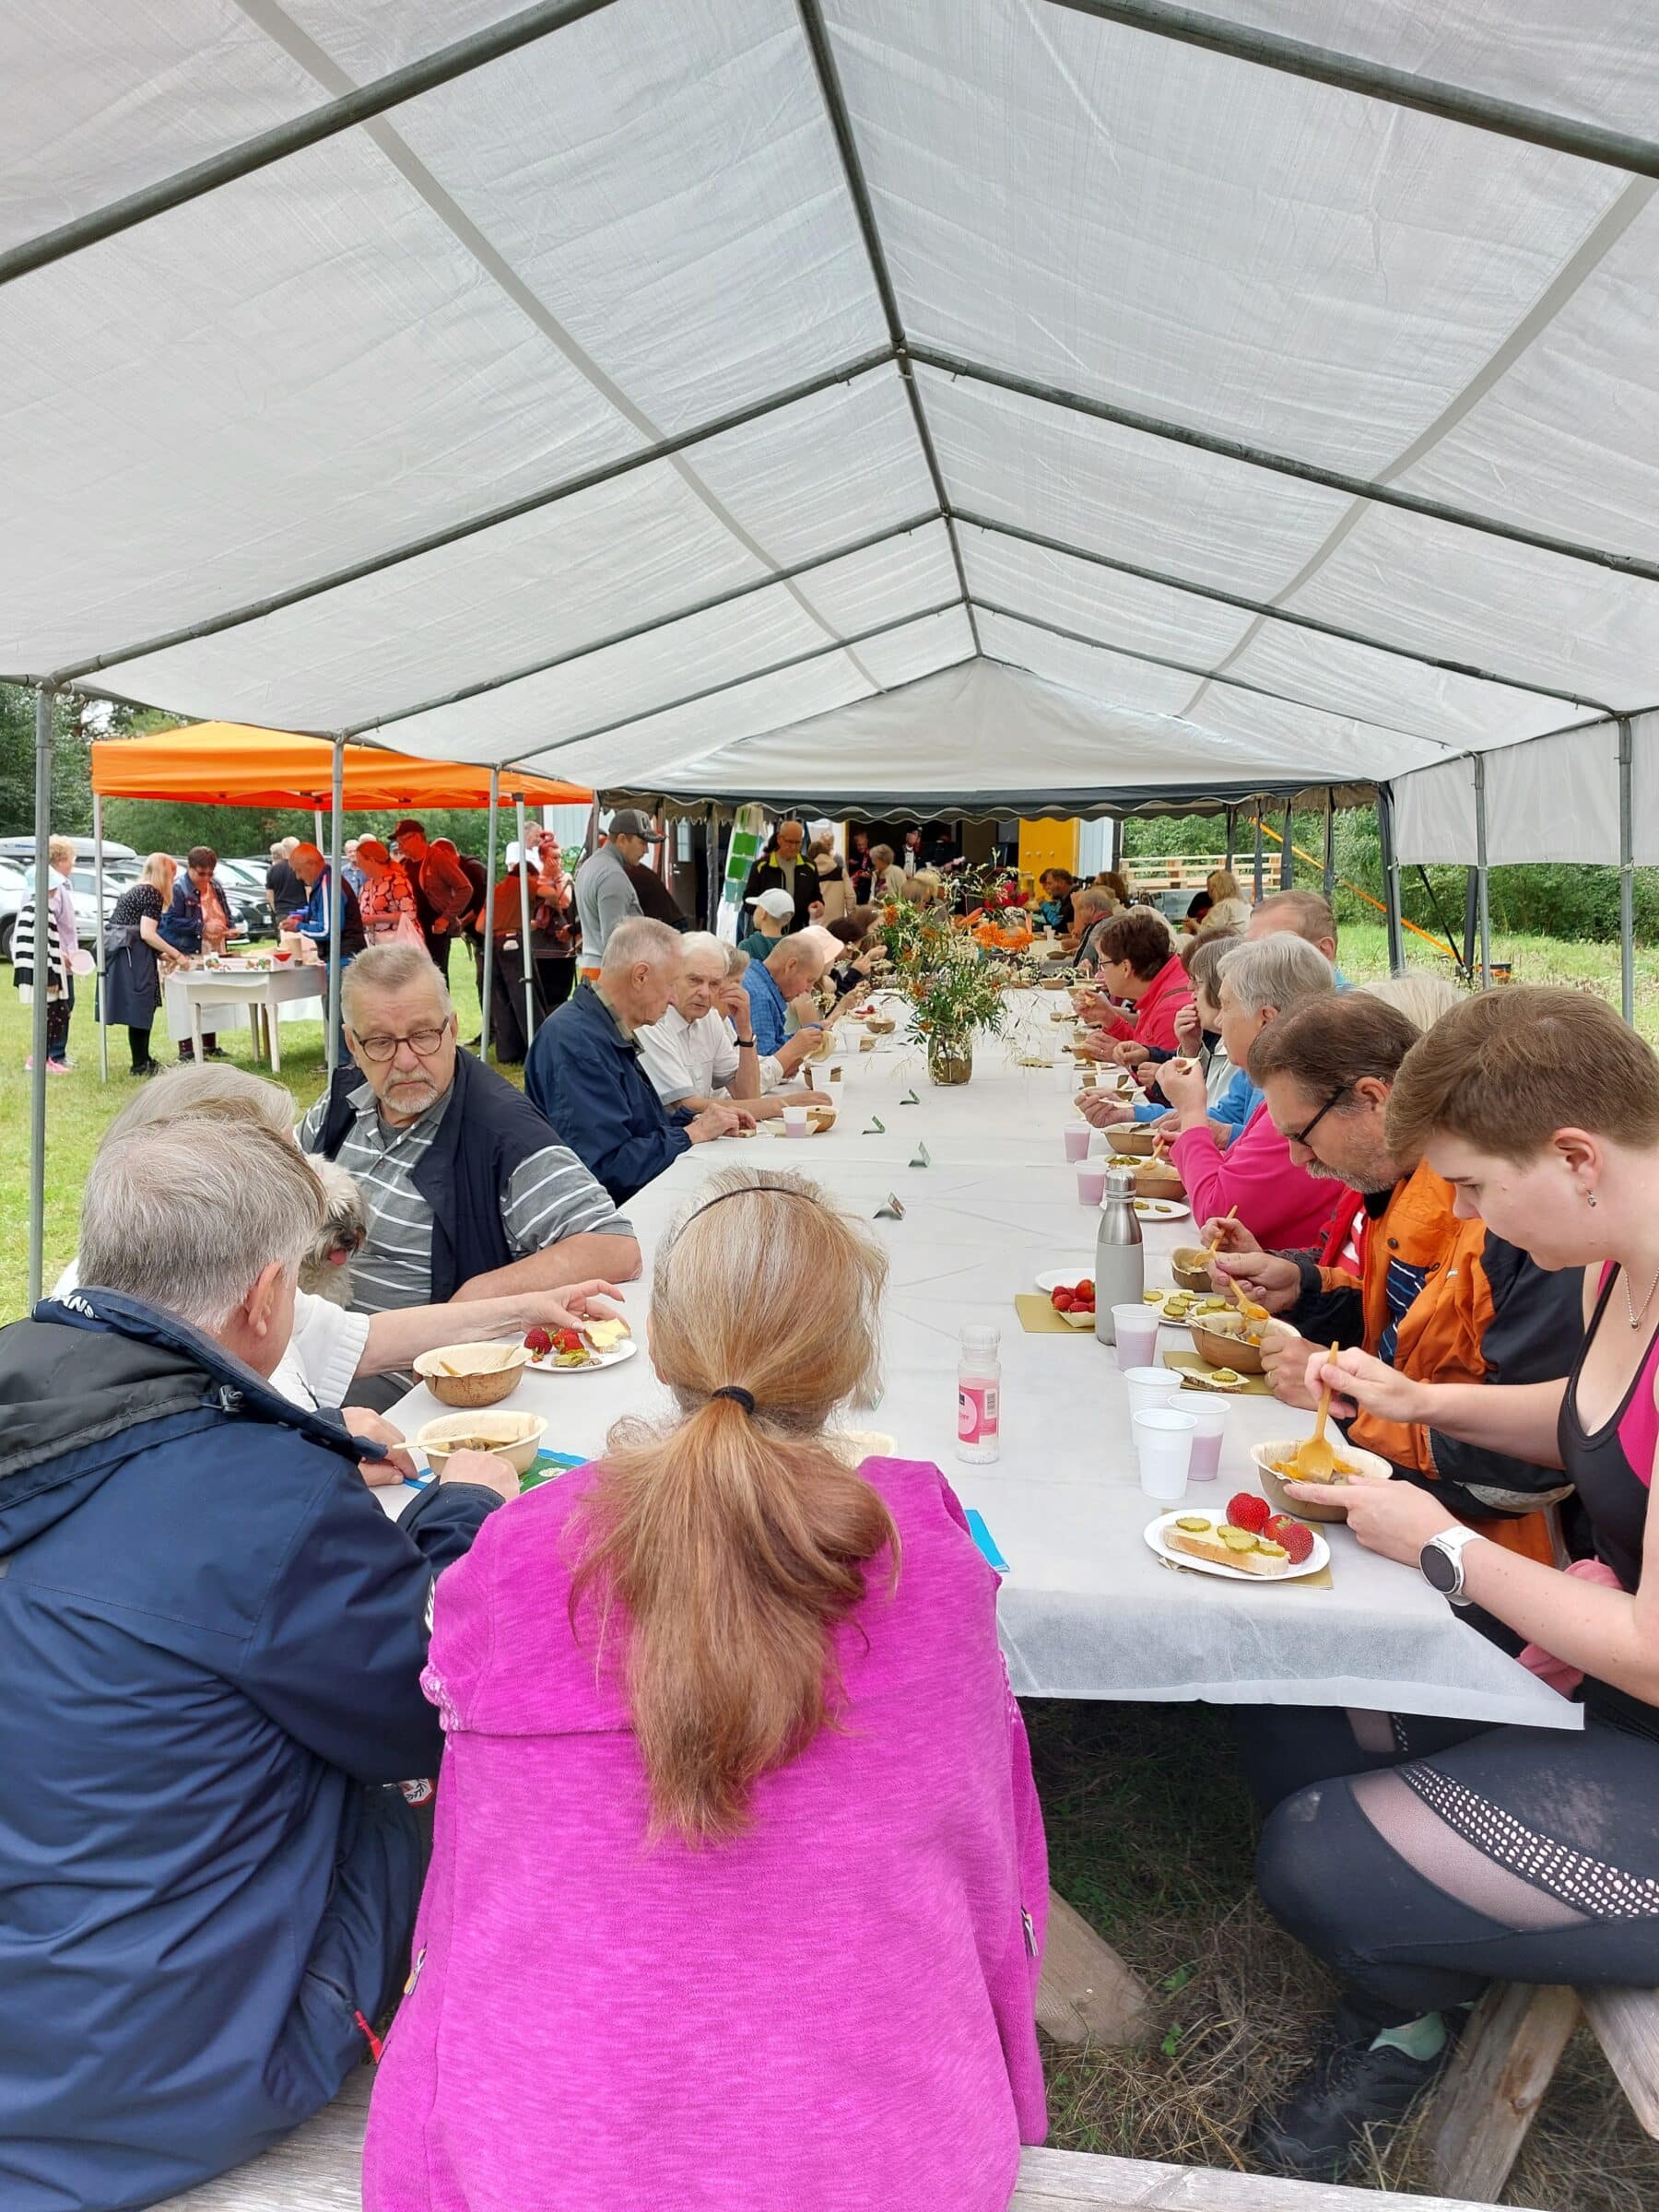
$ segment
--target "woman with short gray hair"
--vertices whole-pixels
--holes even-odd
[[[1337,1201],[1332,1183],[1290,1162],[1287,1133],[1277,1130],[1264,1103],[1258,1104],[1231,1145],[1223,1151],[1210,1124],[1205,1072],[1192,1060],[1176,1060],[1159,1067],[1157,1085],[1171,1103],[1177,1129],[1168,1155],[1184,1184],[1196,1223],[1218,1218],[1230,1212],[1267,1249],[1293,1248],[1321,1242]],[[1219,1029],[1222,1044],[1235,1067],[1248,1068],[1250,1049],[1263,1030],[1280,1016],[1333,994],[1335,976],[1328,959],[1302,939],[1283,934],[1233,947],[1219,961]]]

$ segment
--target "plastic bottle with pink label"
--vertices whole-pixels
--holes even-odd
[[[989,1464],[1000,1456],[1000,1391],[999,1331],[988,1325],[970,1325],[961,1329],[958,1375],[958,1425],[956,1452],[958,1459],[973,1464]]]

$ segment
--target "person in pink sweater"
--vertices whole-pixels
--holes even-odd
[[[1078,1004],[1090,1032],[1073,1046],[1078,1058],[1114,1060],[1128,1066],[1144,1060],[1149,1047],[1170,1052],[1176,1048],[1175,1016],[1194,998],[1189,978],[1164,918],[1151,907],[1133,906],[1109,917],[1097,942],[1096,993],[1081,995]],[[1114,1002],[1124,1002],[1132,1010],[1124,1014]]]
[[[885,1255],[800,1176],[732,1169],[711,1177],[656,1259],[648,1350],[677,1408],[663,1425],[619,1424],[603,1458],[510,1503],[437,1586],[427,1688],[446,1729],[434,1845],[406,1992],[377,2072],[363,2165],[364,2212],[890,2212],[893,2206],[1003,2212],[1017,2181],[1019,2148],[1047,2129],[1033,2014],[1047,1900],[1046,1854],[1024,1732],[996,1641],[996,1582],[937,1467],[879,1456],[853,1468],[826,1426],[877,1374]]]
[[[1293,1249],[1322,1242],[1340,1194],[1333,1184],[1290,1160],[1288,1140],[1277,1132],[1262,1103],[1224,1150],[1209,1123],[1205,1072],[1194,1063],[1171,1060],[1159,1067],[1155,1080],[1180,1124],[1167,1155],[1181,1176],[1196,1223],[1218,1219],[1236,1208],[1237,1218],[1268,1249]],[[1229,950],[1220,962],[1218,1011],[1221,1043],[1235,1066],[1247,1068],[1249,1051],[1265,1027],[1279,1016],[1334,994],[1335,975],[1328,959],[1300,937],[1283,933]]]

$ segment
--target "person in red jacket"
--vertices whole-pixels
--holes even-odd
[[[1079,1041],[1073,1050],[1079,1058],[1133,1063],[1128,1054],[1113,1050],[1120,1043],[1134,1050],[1134,1060],[1143,1059],[1150,1047],[1171,1054],[1178,1049],[1174,1017],[1194,999],[1191,983],[1163,917],[1151,908],[1134,906],[1110,917],[1096,942],[1098,992],[1082,1001],[1083,1018],[1097,1034]]]

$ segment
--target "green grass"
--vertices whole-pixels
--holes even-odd
[[[1302,2060],[1329,1993],[1319,1973],[1255,1902],[1252,1883],[1255,1818],[1235,1770],[1230,1724],[1211,1707],[1031,1702],[1028,1712],[1056,1886],[1121,1951],[1154,1990],[1157,2014],[1149,2038],[1134,2053],[1047,2051],[1053,2141],[1065,2147],[1225,2167],[1240,2164],[1242,2132],[1258,2100]],[[1509,2201],[1576,2212],[1640,2212],[1659,2202],[1659,2149],[1641,2135],[1597,2054],[1580,2041],[1541,2112],[1509,2191]],[[47,1283],[75,1249],[79,1190],[102,1128],[131,1092],[124,1032],[112,1032],[112,1082],[99,1084],[97,1038],[88,1005],[77,1011],[70,1040],[75,1073],[50,1082],[46,1230]],[[0,1287],[0,1321],[25,1311],[28,1171],[27,1019],[0,968],[0,1233],[12,1262]],[[1494,941],[1493,958],[1512,961],[1515,981],[1577,983],[1618,1000],[1618,947],[1517,937]],[[285,1031],[283,1080],[300,1110],[317,1097],[323,1079],[322,1026],[303,1024]],[[1410,2131],[1375,2145],[1368,2178],[1380,2186],[1428,2189]],[[1387,971],[1382,926],[1348,926],[1342,935],[1343,968],[1358,982]],[[1641,952],[1637,960],[1638,1025],[1651,1040],[1659,1034],[1659,952]],[[476,1034],[477,1014],[469,964],[455,959],[455,987],[463,1037]],[[221,1038],[238,1062],[253,1065],[246,1027]],[[1408,938],[1413,964],[1438,965],[1422,940]],[[153,1041],[159,1058],[173,1054],[159,1024]]]

